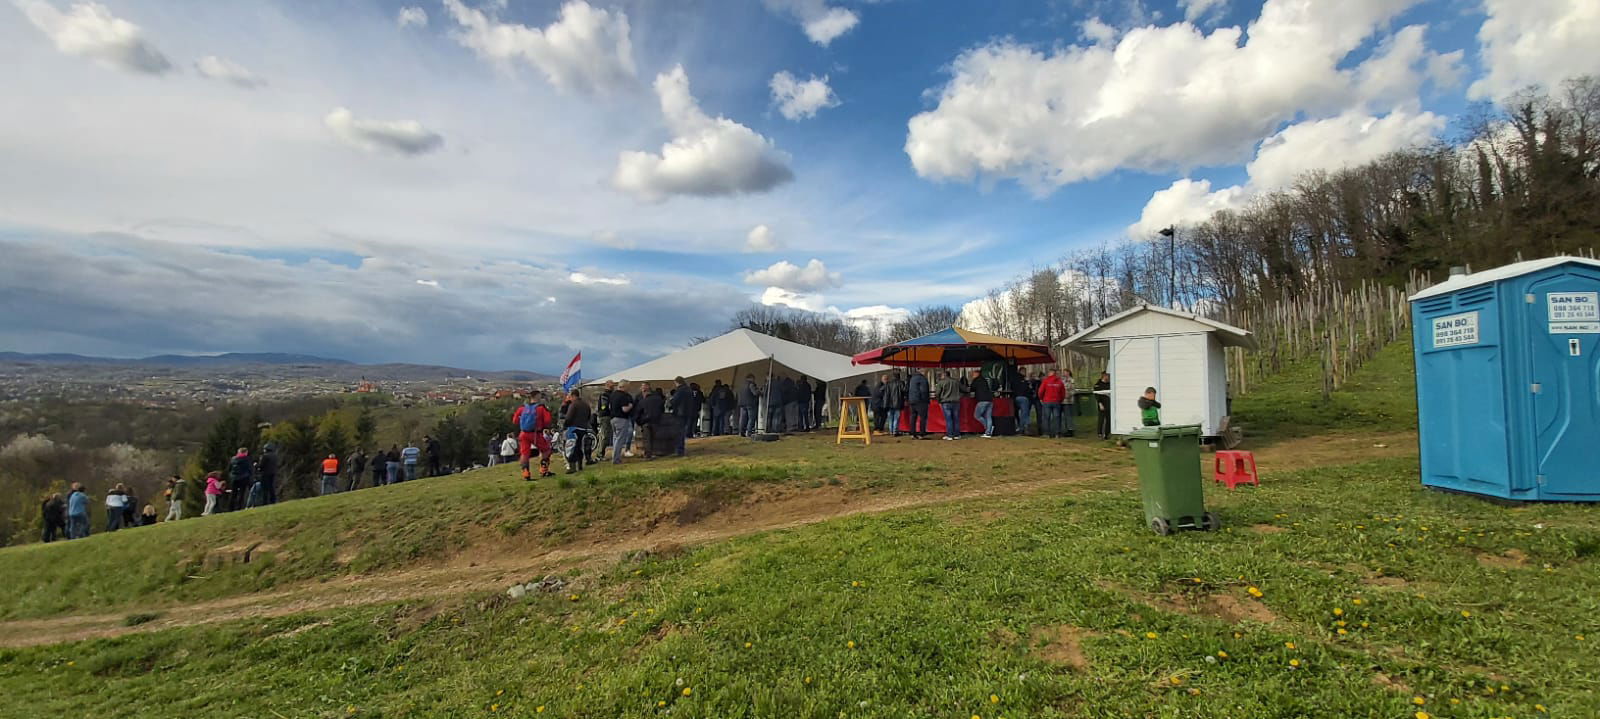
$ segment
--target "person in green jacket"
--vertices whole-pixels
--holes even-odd
[[[1141,412],[1141,418],[1143,426],[1157,426],[1161,425],[1160,412],[1161,404],[1156,398],[1158,393],[1154,387],[1147,387],[1142,397],[1136,402]]]

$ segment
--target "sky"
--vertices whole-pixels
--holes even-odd
[[[1298,172],[1356,164],[1396,149],[1459,138],[1463,113],[1527,86],[1600,71],[1600,3],[1593,0],[698,0],[402,0],[203,2],[199,0],[0,0],[0,284],[0,350],[130,356],[164,353],[297,352],[365,362],[412,362],[557,372],[580,350],[588,376],[601,376],[726,329],[732,313],[757,302],[884,322],[925,304],[963,305],[1019,274],[1085,246],[1146,236],[1287,185]]]

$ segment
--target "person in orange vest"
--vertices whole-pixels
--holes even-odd
[[[322,471],[321,494],[324,496],[338,492],[338,479],[340,472],[340,461],[335,454],[330,454],[322,462]]]

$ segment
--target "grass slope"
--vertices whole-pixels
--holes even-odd
[[[1137,498],[1121,486],[847,519],[708,545],[688,553],[659,555],[570,576],[562,591],[512,600],[497,588],[459,602],[387,605],[0,653],[0,715],[199,716],[678,717],[1409,717],[1420,708],[1435,717],[1592,716],[1600,714],[1591,632],[1600,588],[1600,526],[1587,506],[1509,508],[1419,489],[1411,460],[1401,459],[1280,474],[1259,490],[1212,493],[1211,502],[1232,524],[1226,532],[1159,538],[1141,528]]]
[[[1354,372],[1351,378],[1326,401],[1321,396],[1321,366],[1313,361],[1292,362],[1282,372],[1251,388],[1248,394],[1234,400],[1232,409],[1234,418],[1245,425],[1247,436],[1287,437],[1312,435],[1332,430],[1348,430],[1378,432],[1411,431],[1416,427],[1415,375],[1411,339],[1407,336],[1388,345]]]

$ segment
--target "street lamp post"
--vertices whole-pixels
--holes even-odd
[[[1175,306],[1175,238],[1176,234],[1175,225],[1169,225],[1169,227],[1159,230],[1159,234],[1165,237],[1169,240],[1169,290],[1168,301],[1169,307]]]

